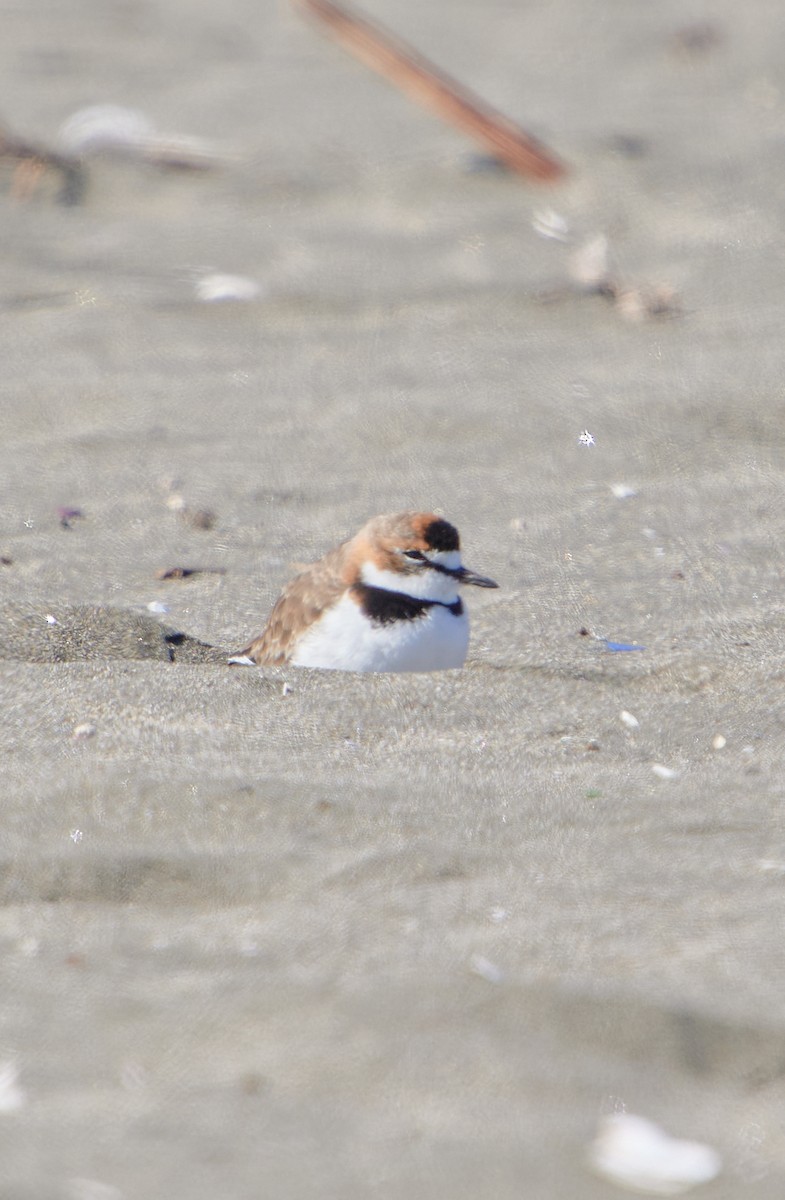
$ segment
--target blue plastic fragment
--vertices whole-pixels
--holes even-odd
[[[647,647],[637,644],[633,644],[622,642],[612,641],[606,638],[601,638],[600,640],[610,652],[619,652],[642,651]]]

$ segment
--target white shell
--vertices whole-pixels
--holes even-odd
[[[147,117],[140,111],[117,105],[106,104],[86,107],[75,112],[61,127],[58,140],[62,150],[70,154],[86,156],[106,151],[140,152],[154,139],[154,129]]]
[[[588,1162],[595,1172],[619,1186],[648,1195],[669,1196],[682,1194],[693,1187],[714,1179],[721,1170],[721,1158],[713,1148],[701,1143],[673,1138],[651,1121],[632,1114],[618,1113],[606,1117],[602,1122],[596,1138],[589,1149]]]
[[[252,279],[242,276],[227,274],[210,274],[199,279],[195,285],[197,298],[203,302],[217,302],[224,301],[249,302],[258,298],[261,292],[261,286]]]

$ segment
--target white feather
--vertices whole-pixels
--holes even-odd
[[[435,605],[421,616],[410,620],[399,620],[385,625],[372,623],[353,599],[345,595],[335,606],[325,612],[300,640],[291,661],[296,666],[364,672],[423,672],[462,667],[466,658],[469,639],[469,624],[466,612],[456,615],[442,604]]]

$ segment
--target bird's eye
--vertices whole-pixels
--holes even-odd
[[[403,550],[403,555],[408,558],[415,561],[426,561],[424,554],[418,550]]]

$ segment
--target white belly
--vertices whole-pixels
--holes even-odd
[[[457,616],[443,605],[434,605],[419,617],[382,624],[372,624],[354,601],[345,596],[333,609],[320,618],[300,641],[291,660],[295,666],[363,672],[419,672],[458,668],[464,664],[468,648],[469,626],[466,610]]]

